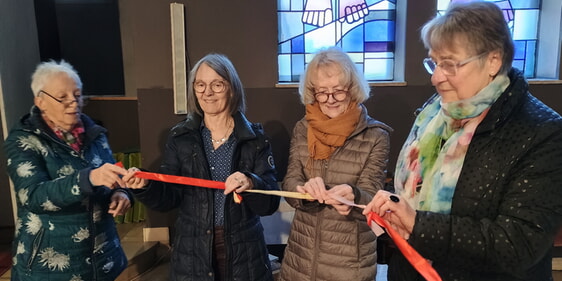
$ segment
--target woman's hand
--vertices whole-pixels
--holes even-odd
[[[127,174],[121,179],[125,182],[125,186],[129,188],[135,189],[139,189],[144,187],[148,184],[148,180],[134,176],[136,172],[140,171],[137,167],[132,167],[127,170]]]
[[[368,204],[363,212],[364,216],[371,212],[377,213],[380,216],[396,230],[404,239],[408,239],[410,234],[412,233],[415,222],[416,211],[404,200],[399,197],[399,196],[383,190],[379,190],[375,195],[371,202]]]
[[[355,196],[353,190],[351,186],[347,184],[341,184],[333,187],[326,192],[329,196],[325,203],[333,206],[339,214],[344,215],[348,215],[351,211],[352,207],[332,198],[330,195],[335,195],[346,199],[354,203]]]
[[[235,191],[238,193],[240,193],[246,190],[252,189],[253,188],[253,184],[252,180],[242,173],[237,171],[232,174],[226,179],[225,184],[225,189],[224,193],[225,195]]]
[[[118,187],[124,187],[125,184],[121,177],[127,175],[127,171],[123,168],[113,164],[106,163],[100,167],[90,171],[89,179],[90,183],[94,186],[106,186],[112,189]]]
[[[120,191],[115,191],[112,195],[110,199],[109,209],[108,213],[113,215],[113,217],[117,216],[118,215],[123,215],[130,209],[131,205],[128,195],[124,192]]]
[[[310,179],[302,186],[297,186],[296,189],[299,192],[304,194],[307,193],[312,196],[315,200],[310,200],[308,201],[312,201],[316,200],[321,203],[324,204],[327,202],[325,201],[330,199],[329,195],[327,193],[326,187],[321,177],[316,177],[311,179]]]

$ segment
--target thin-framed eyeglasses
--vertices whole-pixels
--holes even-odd
[[[210,88],[213,93],[221,93],[225,91],[227,87],[227,82],[223,80],[214,80],[209,84]],[[198,93],[204,93],[207,89],[207,84],[200,80],[198,80],[193,82],[193,87],[195,92]]]
[[[336,101],[338,102],[343,101],[347,98],[348,94],[348,90],[338,89],[334,89],[334,91],[330,93],[326,91],[319,92],[315,92],[314,96],[317,101],[321,103],[327,102],[328,101],[330,96]]]
[[[455,76],[457,73],[459,68],[463,66],[488,54],[487,52],[468,58],[460,62],[456,62],[455,60],[449,59],[443,59],[440,63],[436,63],[432,58],[426,58],[422,61],[425,68],[429,74],[433,75],[436,68],[440,67],[444,75],[449,76]]]
[[[40,90],[40,92],[45,94],[57,102],[65,106],[65,107],[69,107],[71,104],[75,102],[80,106],[83,104],[82,96],[80,95],[73,95],[73,98],[71,99],[60,99],[55,97],[47,92],[43,90]]]

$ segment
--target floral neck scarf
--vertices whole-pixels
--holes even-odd
[[[415,209],[449,214],[453,196],[469,145],[477,127],[484,118],[492,105],[511,83],[506,75],[499,75],[491,83],[474,96],[468,99],[443,104],[439,96],[429,102],[417,117],[410,133],[399,155],[395,176],[395,188],[410,204]]]
[[[83,137],[85,130],[82,122],[80,120],[74,127],[74,128],[69,131],[63,129],[57,126],[51,122],[46,122],[53,131],[57,137],[67,143],[71,148],[77,152],[79,152],[82,148],[83,141]]]

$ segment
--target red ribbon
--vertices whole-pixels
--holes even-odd
[[[442,279],[428,261],[424,258],[405,240],[389,225],[388,225],[384,219],[377,214],[373,212],[369,212],[367,216],[367,222],[370,227],[373,220],[382,227],[386,229],[387,232],[404,256],[411,264],[426,280],[431,281],[441,281]]]
[[[369,212],[367,216],[367,222],[370,227],[373,220],[374,221],[386,230],[389,235],[401,252],[417,271],[428,281],[440,281],[442,280],[435,270],[425,258],[424,258],[414,249],[383,219],[377,214],[373,212]],[[217,189],[225,189],[225,185],[224,182],[188,177],[169,175],[147,172],[137,171],[134,176],[141,178],[185,185],[196,186]],[[235,201],[240,202],[236,200],[242,198],[238,193],[233,193],[235,197]],[[122,167],[120,162],[116,164]]]
[[[225,190],[225,183],[223,182],[203,179],[189,177],[169,175],[149,172],[137,171],[135,173],[135,177],[165,182],[202,187]],[[242,196],[235,192],[233,194],[235,203],[240,203],[242,200]]]
[[[146,179],[159,181],[179,184],[188,185],[211,188],[216,189],[225,189],[225,183],[217,181],[195,178],[180,176],[169,175],[147,172],[139,171],[135,173],[135,177],[143,178]]]

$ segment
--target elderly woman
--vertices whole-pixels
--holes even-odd
[[[106,131],[81,112],[82,102],[82,83],[77,73],[70,64],[63,61],[59,63],[52,61],[39,64],[34,72],[31,85],[35,98],[33,107],[10,132],[4,146],[8,161],[7,169],[15,187],[17,207],[16,232],[13,247],[13,266],[11,272],[11,280],[114,280],[127,265],[127,260],[121,247],[112,215],[123,214],[132,206],[127,191],[118,187],[125,185],[120,176],[128,175],[126,170],[113,164],[114,160],[105,135]]]
[[[552,280],[551,261],[553,239],[562,223],[562,119],[558,114],[531,95],[522,73],[511,66],[514,53],[514,46],[501,10],[492,3],[484,2],[452,3],[444,15],[432,19],[422,28],[422,38],[430,56],[423,61],[438,94],[431,97],[417,117],[410,134],[401,151],[396,169],[395,185],[398,196],[380,190],[364,212],[375,211],[395,227],[422,256],[432,261],[433,266],[444,280],[526,280]],[[395,253],[389,264],[389,280],[424,280],[412,268],[400,253]]]
[[[242,84],[234,67],[225,55],[209,54],[201,59],[192,69],[188,86],[188,115],[186,120],[173,127],[168,138],[160,172],[165,174],[215,180],[225,182],[226,190],[221,190],[151,181],[146,188],[134,190],[136,197],[150,208],[163,211],[179,208],[171,263],[170,280],[272,280],[272,273],[265,242],[260,217],[274,213],[279,205],[279,197],[250,193],[242,193],[242,202],[234,203],[233,192],[239,193],[251,189],[278,190],[276,175],[269,139],[264,135],[261,125],[250,123],[243,114],[245,110],[245,98]],[[127,177],[123,179],[136,186],[147,184],[144,179]]]
[[[288,169],[283,184],[284,190],[310,194],[315,200],[287,199],[288,203],[296,209],[288,242],[281,269],[281,280],[373,280],[376,273],[376,236],[369,228],[361,212],[331,198],[338,197],[360,204],[367,204],[378,190],[383,188],[389,151],[389,136],[391,128],[369,116],[363,102],[368,99],[370,90],[368,84],[348,55],[338,48],[332,47],[317,53],[308,65],[300,84],[301,99],[306,108],[306,116],[296,124],[292,135]]]

